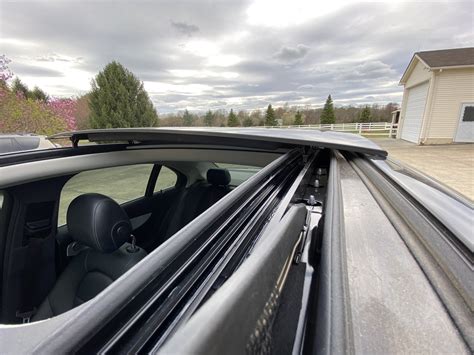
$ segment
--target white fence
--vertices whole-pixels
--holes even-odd
[[[264,126],[267,128],[292,128],[311,129],[315,129],[325,131],[333,131],[346,132],[364,135],[365,136],[384,136],[392,138],[396,137],[397,130],[399,125],[386,122],[368,122],[366,123],[352,123],[330,124],[306,125],[273,126]]]

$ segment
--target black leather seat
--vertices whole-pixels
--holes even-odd
[[[231,180],[231,175],[227,169],[219,169],[209,169],[207,172],[207,181],[209,185],[203,189],[203,192],[198,204],[197,215],[202,213],[222,198],[231,191],[229,184],[230,184]]]
[[[75,249],[80,251],[72,259],[59,277],[50,293],[42,303],[33,319],[35,321],[49,318],[67,311],[93,298],[133,266],[146,256],[146,251],[127,242],[131,237],[131,224],[124,210],[114,201],[106,196],[98,194],[84,194],[73,200],[69,207],[67,214],[67,226],[72,239],[76,242]]]
[[[207,181],[198,183],[184,190],[175,203],[171,206],[161,222],[157,234],[157,239],[154,248],[161,244],[178,231],[222,198],[231,191],[230,185],[231,179],[231,175],[227,169],[218,169],[216,168],[207,170]]]

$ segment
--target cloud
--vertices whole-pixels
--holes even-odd
[[[310,90],[315,88],[315,86],[310,84],[305,84],[300,86],[296,89],[303,90]]]
[[[199,27],[195,25],[191,24],[188,24],[184,22],[176,22],[172,21],[171,24],[177,31],[189,37],[193,34],[199,31]]]
[[[409,2],[391,5],[368,2],[341,6],[326,5],[321,7],[311,0],[282,1],[278,0],[213,1],[205,0],[199,2],[179,0],[163,2],[105,2],[29,2],[27,7],[21,2],[2,2],[0,14],[1,27],[0,36],[1,53],[12,59],[11,68],[29,87],[39,86],[52,95],[76,95],[84,93],[90,88],[90,80],[112,60],[118,60],[141,79],[160,113],[191,109],[248,109],[264,107],[269,104],[321,105],[328,94],[332,94],[336,104],[382,103],[401,99],[402,88],[397,83],[415,51],[474,45],[472,30],[473,3],[437,3]],[[268,10],[270,2],[276,5]]]
[[[23,76],[40,77],[63,77],[65,74],[60,71],[56,70],[27,64],[17,63],[11,63],[11,69],[15,72],[21,72]]]
[[[308,52],[310,48],[309,47],[302,44],[298,44],[296,47],[292,47],[284,46],[276,53],[274,54],[274,58],[284,62],[289,62],[297,60],[303,58]]]
[[[80,63],[83,61],[83,57],[70,57],[54,53],[38,56],[34,59],[37,61],[44,62],[63,62]]]

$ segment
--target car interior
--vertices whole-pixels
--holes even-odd
[[[36,172],[37,177],[26,182],[0,190],[0,249],[2,253],[1,324],[16,324],[44,320],[63,313],[91,299],[161,245],[190,222],[258,171],[275,156],[255,160],[248,164],[211,161],[149,161],[130,164],[117,164],[110,160],[105,167],[91,167],[90,161],[83,167],[75,167],[76,172],[39,178],[42,173]]]

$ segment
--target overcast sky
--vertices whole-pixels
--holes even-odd
[[[413,53],[422,50],[474,46],[474,2],[370,2],[298,0],[204,1],[78,1],[0,1],[0,54],[6,54],[12,61],[11,70],[30,86],[38,85],[53,96],[68,96],[86,93],[94,75],[113,59],[121,62],[142,80],[159,113],[172,112],[186,108],[190,110],[262,108],[268,104],[282,105],[287,102],[291,105],[321,105],[330,92],[338,105],[374,103],[400,102],[402,89],[398,82]]]

